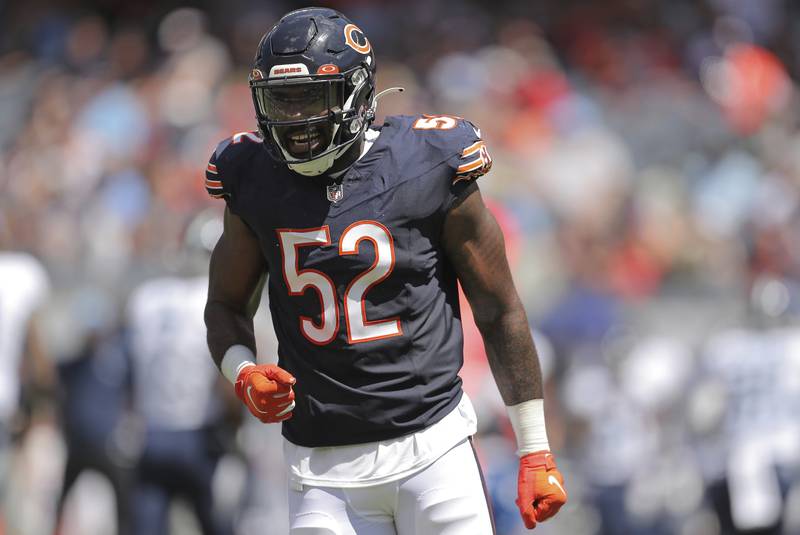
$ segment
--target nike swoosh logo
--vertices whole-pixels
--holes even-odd
[[[551,475],[549,475],[547,481],[552,485],[554,485],[558,487],[565,496],[566,492],[563,487],[555,476]]]
[[[250,400],[252,404],[253,409],[257,412],[263,414],[267,414],[267,411],[263,411],[258,408],[256,403],[253,399],[251,395],[252,386],[248,386],[247,389],[247,395]]]
[[[257,412],[261,414],[268,414],[268,411],[263,411],[258,408],[256,404],[251,395],[252,386],[248,386],[247,391],[247,395],[250,400],[252,404],[253,409]],[[275,417],[281,417],[287,414],[293,410],[295,406],[295,401],[291,401],[284,409],[275,415]],[[278,397],[277,395],[273,397]]]

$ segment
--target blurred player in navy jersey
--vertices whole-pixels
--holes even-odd
[[[94,470],[106,476],[114,491],[118,535],[130,534],[130,492],[133,474],[133,455],[126,450],[124,427],[130,421],[125,417],[130,403],[130,371],[122,334],[117,326],[111,325],[93,325],[81,347],[72,358],[59,364],[57,368],[60,386],[59,407],[67,457],[64,469],[64,475],[56,509],[56,534],[67,532],[61,523],[69,494],[81,474],[88,470]]]
[[[525,313],[511,279],[499,226],[484,205],[475,180],[490,170],[492,162],[479,130],[465,119],[443,115],[392,116],[380,128],[371,128],[379,95],[375,91],[375,58],[370,42],[357,26],[332,9],[308,8],[287,13],[260,41],[250,79],[259,132],[239,133],[219,143],[206,168],[206,190],[227,203],[224,232],[212,255],[205,319],[212,356],[252,414],[265,423],[282,422],[289,473],[290,533],[295,534],[492,534],[491,513],[470,439],[477,429],[473,408],[461,389],[462,337],[457,286],[461,282],[483,337],[492,370],[517,435],[520,458],[517,505],[528,529],[554,515],[568,499],[545,432],[541,374]],[[251,304],[267,274],[272,319],[279,342],[278,365],[256,364]]]

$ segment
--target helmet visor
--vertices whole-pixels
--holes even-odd
[[[253,88],[260,114],[270,122],[299,121],[317,118],[326,117],[333,108],[341,108],[341,83],[331,81],[319,82],[271,85],[265,84]]]
[[[297,159],[311,159],[325,152],[331,146],[336,130],[331,113],[342,109],[343,81],[338,80],[313,81],[252,84],[252,88],[259,114],[266,122],[274,140],[290,157]]]

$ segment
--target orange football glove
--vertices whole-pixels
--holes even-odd
[[[253,415],[264,423],[274,423],[283,421],[291,417],[295,396],[292,386],[297,381],[290,373],[275,365],[248,365],[240,371],[235,386],[236,395],[248,408]]]
[[[541,522],[555,515],[567,500],[567,494],[564,488],[563,478],[556,466],[553,455],[549,451],[543,450],[524,455],[520,460],[518,479],[518,496],[516,502],[523,520],[528,529],[533,529],[537,522]]]

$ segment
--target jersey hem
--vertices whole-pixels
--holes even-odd
[[[477,420],[471,401],[462,391],[459,402],[442,420],[415,433],[398,438],[338,448],[298,448],[288,441],[284,441],[284,456],[288,466],[287,474],[291,488],[297,489],[303,485],[318,487],[353,488],[366,487],[387,483],[401,479],[423,470],[449,451],[477,432]],[[363,463],[357,459],[367,459]]]
[[[417,464],[407,469],[395,474],[357,481],[348,481],[317,479],[313,479],[289,475],[290,480],[295,484],[313,487],[350,488],[362,488],[384,484],[399,480],[419,472],[427,468],[449,452],[469,439],[475,433],[471,433],[461,438],[451,446],[431,457],[421,461]]]

